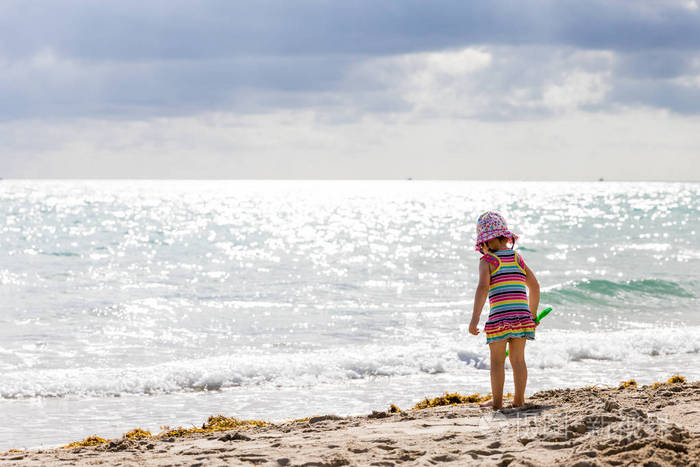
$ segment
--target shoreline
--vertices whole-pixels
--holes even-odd
[[[309,466],[356,465],[432,465],[438,463],[461,465],[495,464],[506,465],[541,465],[579,462],[583,465],[608,465],[649,462],[659,465],[700,465],[700,382],[687,382],[681,377],[673,377],[666,382],[640,387],[631,379],[615,387],[589,387],[540,391],[530,396],[522,408],[506,408],[496,411],[478,406],[485,397],[450,394],[420,402],[425,406],[402,411],[395,407],[361,416],[320,415],[281,423],[239,420],[220,416],[210,417],[201,427],[169,429],[154,435],[135,429],[116,439],[87,439],[73,443],[69,447],[0,451],[0,462],[4,465],[115,465],[305,465]]]

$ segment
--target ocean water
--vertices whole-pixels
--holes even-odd
[[[368,181],[20,181],[0,180],[0,449],[59,445],[95,434],[111,438],[136,427],[158,431],[160,426],[196,426],[213,414],[281,421],[316,414],[360,414],[385,409],[393,402],[406,409],[424,397],[449,391],[490,392],[488,352],[484,336],[468,335],[479,256],[473,249],[475,219],[484,210],[498,210],[521,237],[518,249],[538,277],[543,290],[541,307],[554,307],[526,351],[529,370],[528,394],[541,389],[596,384],[611,385],[629,377],[646,384],[679,373],[700,380],[700,258],[699,183],[577,183]],[[507,372],[506,391],[513,389]]]

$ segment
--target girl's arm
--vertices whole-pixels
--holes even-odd
[[[471,322],[469,326],[469,332],[475,336],[479,333],[478,325],[482,309],[488,296],[488,291],[490,279],[490,265],[485,261],[480,261],[479,266],[479,280],[475,294],[474,305]]]
[[[526,284],[529,290],[529,305],[530,311],[534,320],[537,316],[537,312],[540,300],[540,290],[539,283],[537,279],[532,271],[527,265],[523,263],[523,266],[526,273]]]

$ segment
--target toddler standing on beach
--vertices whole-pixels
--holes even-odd
[[[478,217],[476,250],[482,253],[479,265],[479,280],[475,295],[473,312],[469,332],[476,336],[479,332],[478,325],[482,309],[488,296],[490,305],[490,312],[484,328],[490,351],[490,371],[492,394],[492,404],[495,409],[501,409],[505,374],[506,343],[510,349],[510,362],[512,367],[515,390],[513,406],[518,407],[524,405],[524,396],[527,380],[527,369],[524,352],[526,340],[535,338],[535,320],[540,299],[539,284],[534,274],[525,263],[521,255],[513,249],[518,237],[509,230],[504,219],[497,212],[487,212]]]

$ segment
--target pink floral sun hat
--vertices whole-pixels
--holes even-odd
[[[480,215],[477,221],[476,231],[477,235],[475,251],[481,251],[480,246],[483,243],[489,240],[503,236],[511,239],[517,242],[518,236],[512,233],[508,228],[505,220],[500,214],[490,211]]]

